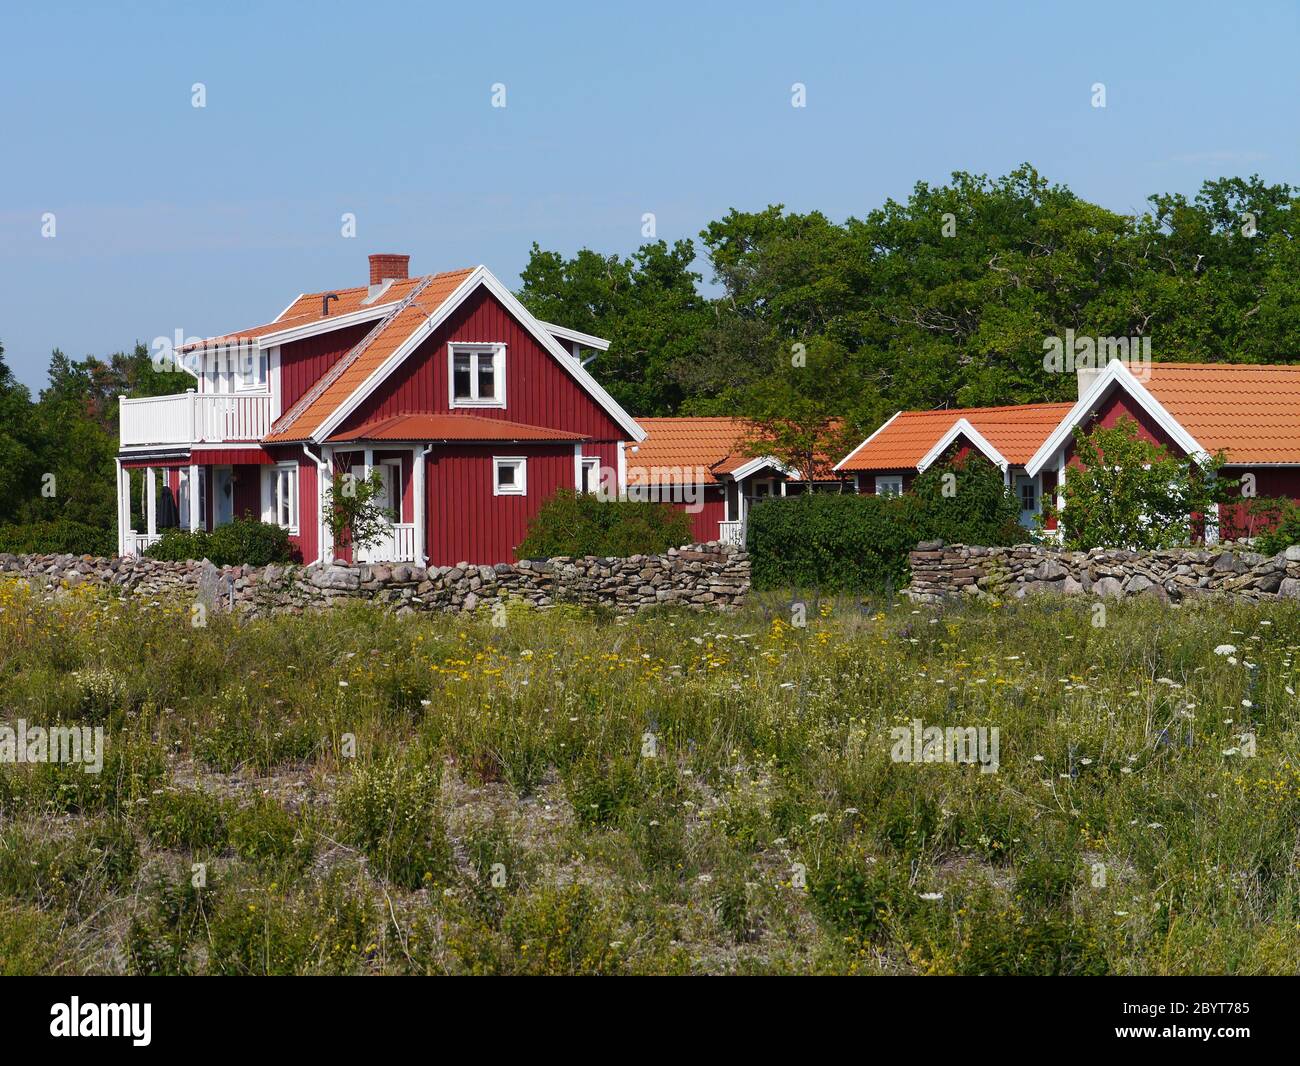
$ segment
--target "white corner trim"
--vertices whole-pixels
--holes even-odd
[[[609,340],[554,324],[543,320],[537,320],[539,325],[555,337],[589,348],[601,351],[607,351],[610,345]]]
[[[832,469],[837,471],[861,450],[887,428],[896,419],[903,413],[901,410],[895,413],[848,454],[836,464]]]
[[[1009,467],[1008,460],[963,416],[956,421],[931,449],[918,461],[916,469],[921,472],[941,457],[944,453],[959,436],[966,436],[984,456],[1004,471]]]
[[[1033,476],[1041,472],[1055,453],[1062,450],[1068,443],[1074,430],[1100,402],[1109,387],[1114,384],[1125,390],[1188,455],[1203,459],[1209,454],[1177,421],[1119,359],[1112,359],[1104,372],[1097,377],[1025,466],[1026,473]]]

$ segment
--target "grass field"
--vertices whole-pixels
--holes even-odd
[[[803,627],[776,598],[729,617],[653,612],[628,620],[572,609],[510,613],[505,626],[450,616],[401,621],[358,606],[326,616],[191,628],[188,603],[139,607],[80,591],[49,603],[12,584],[0,587],[0,723],[102,725],[105,739],[103,772],[45,764],[0,766],[0,973],[1292,973],[1300,971],[1300,737],[1296,733],[1300,612],[1294,607],[1114,605],[1103,619],[1086,603],[1059,601],[930,612],[903,605],[811,604]],[[998,772],[950,762],[895,762],[890,729],[912,724],[998,729]]]

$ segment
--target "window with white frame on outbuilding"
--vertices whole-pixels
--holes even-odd
[[[526,459],[522,457],[493,457],[493,483],[494,495],[526,495]]]

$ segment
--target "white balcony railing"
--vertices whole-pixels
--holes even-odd
[[[362,557],[359,561],[368,563],[387,562],[410,562],[416,560],[416,540],[414,523],[400,523],[390,526],[385,538],[361,553]]]
[[[124,550],[126,555],[142,555],[147,549],[160,540],[161,534],[151,536],[146,533],[138,533],[134,531],[126,531]]]
[[[268,432],[271,422],[271,397],[269,393],[201,394],[188,391],[183,394],[120,400],[120,444],[124,447],[146,445],[166,445],[258,440]]]
[[[719,539],[722,543],[740,546],[744,546],[744,523],[740,521],[719,521]]]

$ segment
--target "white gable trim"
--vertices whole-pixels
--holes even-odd
[[[838,471],[861,450],[887,428],[903,412],[900,410],[893,415],[833,467],[833,470]]]
[[[1008,468],[1010,462],[964,417],[956,421],[932,448],[916,463],[918,472],[923,471],[940,458],[959,436],[966,436],[983,455],[1005,472]]]
[[[307,294],[301,292],[296,298],[279,313],[273,321],[278,321],[283,318],[286,313],[300,300]]]
[[[538,324],[555,337],[584,347],[606,352],[611,344],[609,340],[544,321],[538,319]]]
[[[480,265],[447,297],[432,316],[426,317],[383,363],[311,433],[312,440],[323,441],[429,336],[481,285],[487,288],[525,328],[614,420],[635,441],[645,440],[646,433],[557,341],[491,273],[485,266]]]
[[[1113,358],[1103,373],[1098,376],[1026,465],[1025,470],[1028,475],[1035,476],[1041,472],[1050,460],[1068,444],[1075,429],[1099,404],[1112,384],[1117,385],[1131,396],[1142,408],[1172,439],[1187,454],[1202,460],[1208,457],[1208,453],[1181,425],[1134,375],[1122,361]]]
[[[322,334],[338,329],[379,319],[383,317],[397,305],[395,301],[386,304],[370,306],[350,313],[334,316],[326,316],[312,322],[262,335],[257,340],[258,349],[264,349]]]
[[[770,467],[778,471],[787,478],[800,479],[800,473],[796,468],[790,467],[778,459],[772,456],[763,456],[752,459],[724,476],[729,476],[738,482],[766,467]]]

